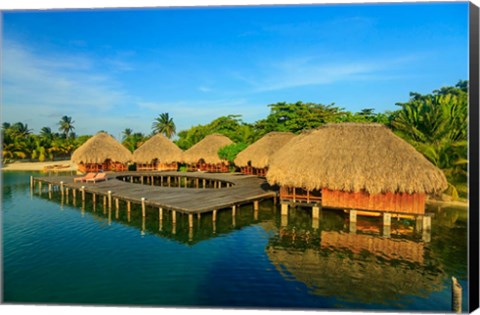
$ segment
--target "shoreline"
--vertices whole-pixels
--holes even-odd
[[[1,170],[4,171],[44,171],[46,167],[52,167],[51,171],[77,171],[77,166],[70,160],[63,161],[58,161],[36,162],[17,162],[11,163],[4,165],[2,165]],[[54,168],[55,165],[58,168]]]

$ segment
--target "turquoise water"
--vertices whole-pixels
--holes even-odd
[[[2,198],[4,299],[5,303],[190,306],[247,307],[261,308],[410,310],[450,312],[450,277],[457,276],[463,288],[463,310],[467,310],[467,215],[465,210],[451,209],[433,209],[432,234],[426,237],[414,232],[411,221],[393,221],[390,237],[384,237],[378,218],[359,218],[355,232],[351,232],[347,216],[341,212],[324,210],[317,228],[308,210],[299,208],[291,210],[287,222],[281,218],[279,210],[269,201],[262,202],[256,216],[251,205],[241,206],[233,223],[230,210],[219,211],[215,228],[209,214],[195,219],[193,232],[189,233],[187,216],[180,216],[174,229],[167,214],[160,223],[157,209],[147,209],[147,218],[143,222],[140,209],[134,207],[129,219],[124,208],[119,211],[104,209],[100,202],[94,207],[88,197],[85,203],[62,200],[59,193],[31,194],[29,186],[29,173],[14,173],[4,172]]]

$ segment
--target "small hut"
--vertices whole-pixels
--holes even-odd
[[[251,175],[265,176],[268,169],[269,163],[272,156],[289,141],[296,136],[292,133],[286,132],[270,132],[238,154],[234,162],[241,169],[241,173]]]
[[[187,165],[189,171],[194,171],[198,170],[210,172],[229,172],[229,167],[228,162],[219,158],[218,154],[218,150],[223,147],[234,143],[227,137],[220,134],[212,134],[207,136],[189,149],[184,154],[184,161]]]
[[[441,192],[447,188],[447,182],[443,172],[432,164],[412,146],[397,136],[384,125],[376,124],[343,123],[326,125],[294,139],[285,147],[277,153],[271,161],[267,179],[270,184],[279,184],[280,188],[280,199],[297,202],[318,203],[325,207],[402,213],[409,214],[424,214],[426,194]]]
[[[133,160],[136,164],[137,171],[147,170],[176,171],[178,168],[178,163],[182,161],[183,157],[183,151],[162,134],[157,134],[148,140],[133,153]]]
[[[82,172],[114,171],[124,171],[128,170],[127,163],[132,160],[132,156],[131,152],[118,142],[111,136],[104,132],[100,132],[88,140],[76,150],[72,155],[71,160],[78,165],[78,170]]]

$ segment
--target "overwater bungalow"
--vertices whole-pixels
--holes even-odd
[[[207,136],[184,153],[184,161],[187,165],[189,171],[198,171],[196,170],[211,172],[229,172],[229,166],[228,161],[220,159],[218,155],[218,150],[225,146],[229,145],[234,143],[227,137],[220,134],[212,134]]]
[[[292,133],[286,132],[270,132],[238,154],[234,162],[241,169],[241,173],[248,175],[252,175],[265,176],[268,169],[269,163],[272,156],[288,142],[296,136]]]
[[[343,123],[326,125],[293,139],[288,145],[279,150],[271,162],[267,177],[268,183],[280,185],[280,200],[297,203],[317,204],[323,207],[358,210],[371,210],[386,213],[421,215],[425,213],[426,194],[439,193],[447,188],[447,181],[442,171],[437,168],[412,146],[397,136],[389,129],[382,124]]]
[[[183,151],[162,134],[157,134],[148,140],[133,153],[133,160],[136,164],[136,171],[149,171],[153,170],[166,171],[176,171],[178,168],[178,163],[182,162],[183,156]]]
[[[116,171],[126,171],[128,168],[127,163],[132,160],[132,156],[131,152],[115,140],[113,137],[106,133],[101,132],[88,140],[76,150],[72,155],[71,160],[76,163],[80,172]]]

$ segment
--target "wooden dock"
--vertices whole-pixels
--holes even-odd
[[[231,209],[233,217],[238,206],[242,204],[253,203],[254,210],[258,210],[259,201],[273,198],[276,202],[277,192],[269,186],[265,179],[254,176],[249,176],[238,174],[228,174],[189,172],[121,172],[121,173],[108,173],[108,180],[96,183],[86,182],[74,182],[74,178],[80,176],[59,176],[31,177],[31,189],[38,193],[59,191],[68,198],[80,198],[83,202],[88,194],[92,199],[93,203],[103,202],[104,206],[119,208],[121,202],[126,203],[127,212],[131,210],[131,203],[142,204],[142,215],[145,216],[145,206],[159,208],[159,216],[163,218],[163,210],[170,211],[174,223],[176,219],[176,212],[188,214],[191,225],[193,225],[193,215],[210,212],[215,222],[218,209]]]

